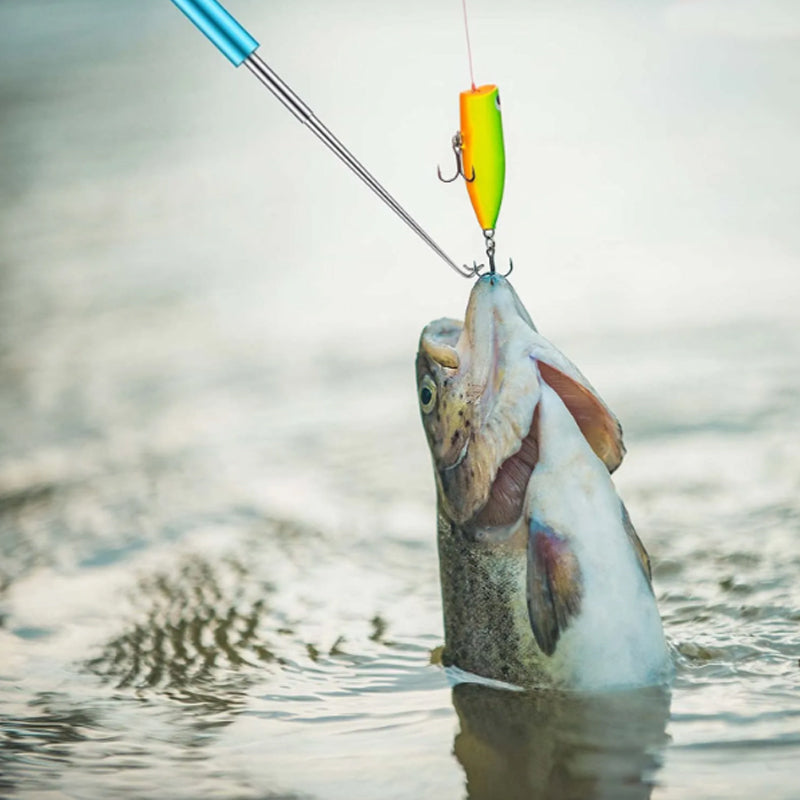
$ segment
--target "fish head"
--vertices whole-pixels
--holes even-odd
[[[529,431],[540,392],[535,366],[528,357],[534,325],[510,283],[499,275],[486,275],[477,281],[471,293],[463,323],[449,319],[436,320],[423,329],[417,357],[417,379],[420,410],[432,457],[441,506],[448,517],[458,524],[464,524],[476,517],[486,506],[500,467],[510,456],[519,451]],[[515,516],[510,508],[503,517]]]
[[[466,530],[506,528],[517,523],[521,516],[528,484],[539,457],[536,419],[537,407],[542,394],[542,381],[546,381],[562,398],[595,452],[612,471],[624,454],[618,423],[588,382],[570,361],[537,332],[534,323],[508,280],[496,274],[485,274],[474,284],[463,322],[445,318],[432,322],[422,331],[416,363],[418,396],[422,420],[433,461],[441,510],[451,521]]]

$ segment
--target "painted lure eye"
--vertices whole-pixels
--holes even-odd
[[[423,413],[429,413],[434,407],[436,400],[436,386],[434,382],[427,374],[422,380],[419,392],[420,405]]]

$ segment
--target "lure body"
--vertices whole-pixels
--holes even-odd
[[[505,157],[500,100],[497,86],[490,84],[468,90],[460,93],[460,124],[462,175],[471,177],[467,181],[467,190],[480,227],[485,231],[495,229],[503,196],[505,176]]]
[[[460,113],[460,129],[451,140],[456,160],[456,172],[452,178],[445,178],[438,168],[439,179],[449,184],[460,176],[465,180],[469,197],[484,237],[490,272],[495,273],[495,229],[503,197],[505,178],[505,154],[500,101],[498,87],[492,84],[476,87],[473,82],[471,89],[460,93],[459,97]],[[508,275],[514,266],[510,262]],[[476,275],[481,268],[475,265]]]

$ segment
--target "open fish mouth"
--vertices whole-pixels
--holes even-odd
[[[533,471],[538,461],[539,450],[538,437],[538,403],[534,410],[529,428],[518,450],[502,462],[492,483],[487,502],[475,517],[475,523],[481,527],[496,527],[507,526],[517,522],[522,514],[526,491]]]

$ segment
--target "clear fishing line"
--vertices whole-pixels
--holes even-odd
[[[471,85],[473,92],[476,88],[473,66],[473,62],[469,30],[467,9],[466,4],[466,0],[462,0],[462,7],[467,49],[470,77]]]

